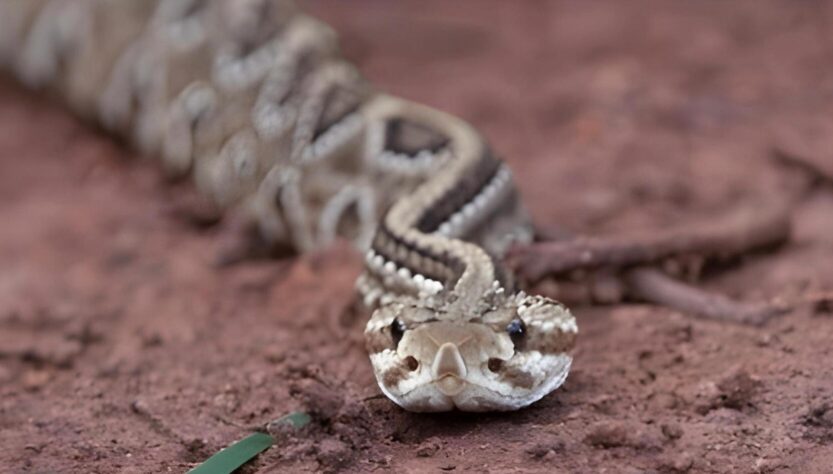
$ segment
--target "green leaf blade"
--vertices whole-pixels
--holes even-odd
[[[212,456],[203,463],[190,471],[189,474],[230,474],[237,469],[260,453],[272,446],[275,440],[272,436],[264,433],[255,433],[218,452]]]

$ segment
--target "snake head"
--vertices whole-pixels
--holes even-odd
[[[564,306],[550,299],[519,293],[474,314],[456,314],[452,309],[422,305],[412,300],[398,300],[376,309],[368,323],[365,332],[366,343],[377,381],[381,389],[390,399],[407,410],[418,412],[436,412],[457,409],[463,411],[506,411],[519,409],[533,403],[560,386],[566,378],[572,359],[568,352],[573,347],[577,333],[576,320]]]

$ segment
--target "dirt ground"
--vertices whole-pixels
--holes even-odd
[[[833,312],[829,306],[802,306],[758,328],[696,319],[667,309],[636,303],[573,307],[581,330],[573,371],[564,387],[527,410],[503,415],[409,415],[379,396],[360,338],[365,316],[353,310],[353,282],[360,269],[359,259],[346,245],[298,258],[215,267],[221,228],[198,225],[177,210],[190,189],[165,182],[156,166],[71,117],[61,107],[6,82],[0,92],[0,472],[184,472],[220,448],[292,410],[312,410],[313,425],[286,438],[243,470],[247,473],[285,471],[522,472],[830,472],[833,461]],[[833,5],[823,2],[681,2],[327,1],[317,0],[308,8],[335,26],[349,55],[381,89],[448,110],[476,124],[511,165],[536,222],[590,235],[616,235],[660,229],[771,199],[795,202],[792,239],[777,251],[746,257],[709,274],[701,286],[749,301],[796,297],[833,288],[833,185],[813,185],[804,172],[773,161],[773,141],[787,130],[824,163],[833,160],[833,134],[829,133],[833,108]]]

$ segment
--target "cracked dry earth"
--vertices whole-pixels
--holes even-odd
[[[167,183],[153,164],[71,117],[61,107],[6,82],[0,88],[0,470],[7,472],[181,472],[252,430],[295,409],[311,410],[314,424],[286,438],[242,471],[567,472],[829,472],[833,462],[833,311],[829,305],[801,306],[759,328],[696,319],[662,308],[634,303],[601,306],[573,305],[582,328],[573,371],[564,388],[527,410],[504,415],[416,415],[403,412],[378,395],[360,338],[365,316],[354,309],[352,286],[361,264],[346,244],[298,258],[248,262],[225,268],[213,266],[223,230],[192,219],[179,203],[189,201],[189,186]],[[833,6],[823,2],[466,2],[365,0],[354,2],[314,1],[308,7],[340,31],[348,55],[383,89],[459,114],[482,129],[513,167],[537,223],[559,225],[581,234],[612,235],[671,226],[772,198],[795,201],[792,239],[777,251],[751,256],[707,274],[700,286],[745,300],[790,299],[833,288],[833,187],[771,160],[773,141],[783,131],[802,132],[828,125],[833,112]],[[815,140],[811,152],[833,161],[833,141]]]

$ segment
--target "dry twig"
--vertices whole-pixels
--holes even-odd
[[[508,260],[521,278],[535,282],[547,277],[554,277],[580,269],[602,269],[625,268],[620,275],[621,286],[626,296],[673,308],[699,317],[757,325],[789,310],[792,306],[784,304],[739,302],[723,295],[708,292],[679,281],[649,265],[670,257],[689,255],[728,257],[783,243],[789,237],[791,225],[788,210],[782,206],[757,209],[744,209],[711,221],[648,235],[619,238],[584,238],[546,242],[513,249]]]
[[[710,319],[756,325],[762,325],[771,318],[782,314],[790,309],[787,305],[768,303],[750,303],[737,301],[724,295],[705,291],[677,280],[653,268],[638,268],[626,272],[624,278],[629,296],[672,308],[678,311]]]
[[[790,230],[789,214],[784,206],[756,209],[744,209],[714,220],[691,225],[681,228],[628,237],[583,237],[567,241],[543,242],[513,249],[507,257],[508,264],[528,282],[535,283],[546,277],[562,275],[578,269],[593,269],[603,267],[625,267],[650,264],[670,257],[695,254],[707,257],[726,257],[780,244],[788,239]]]

